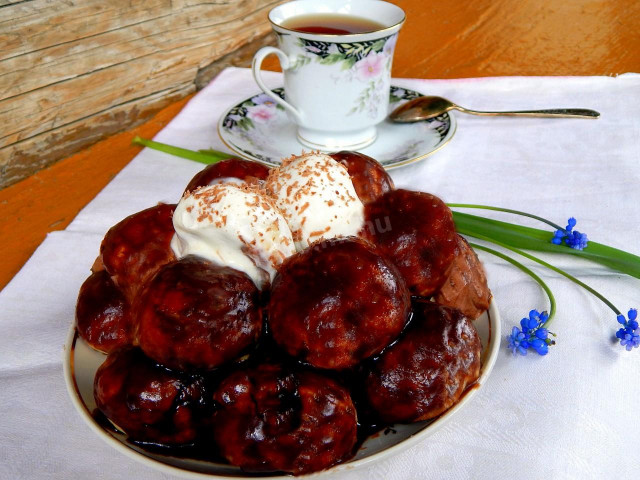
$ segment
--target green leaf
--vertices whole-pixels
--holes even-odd
[[[560,254],[574,255],[603,265],[636,278],[640,278],[640,257],[627,252],[589,240],[588,247],[581,251],[561,245],[551,244],[552,232],[518,225],[459,212],[453,212],[454,220],[459,233],[478,238],[486,238],[516,248]]]
[[[517,210],[500,207],[491,206],[474,204],[447,203],[450,208],[463,208],[480,209],[496,211],[508,213],[523,216],[534,219],[547,224],[554,228],[556,230],[563,230],[563,227],[542,217]]]
[[[319,62],[320,64],[331,65],[345,59],[345,55],[338,53],[333,53],[324,58],[322,58]]]
[[[617,316],[621,313],[613,303],[612,303],[605,297],[594,289],[580,280],[561,269],[553,265],[548,263],[541,259],[519,249],[510,246],[502,242],[478,235],[479,238],[497,245],[512,251],[541,265],[561,275],[575,283],[591,293],[608,306]]]
[[[309,63],[311,61],[311,57],[310,57],[303,55],[298,55],[293,61],[290,67],[290,69],[294,70],[294,71]]]
[[[378,52],[382,50],[386,41],[386,39],[381,39],[372,44],[370,48],[375,51]]]
[[[470,246],[475,249],[483,250],[508,262],[515,266],[535,280],[545,292],[547,294],[550,304],[549,316],[544,326],[548,326],[555,314],[556,310],[556,300],[551,290],[545,282],[536,274],[530,269],[521,263],[505,254],[494,249],[481,245],[469,242]]]
[[[345,55],[352,55],[356,50],[357,52],[358,46],[360,44],[355,43],[353,44],[341,44],[340,46],[343,50]]]
[[[132,140],[132,144],[139,145],[179,157],[205,164],[212,164],[231,157],[232,155],[226,153],[213,150],[209,150],[198,152],[146,139],[137,136]]]
[[[246,131],[255,127],[251,119],[247,117],[244,117],[237,121],[238,125],[239,126]]]
[[[354,57],[349,57],[344,60],[341,70],[347,70],[351,69],[356,62],[356,58]]]

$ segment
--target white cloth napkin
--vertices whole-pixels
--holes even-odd
[[[638,412],[640,349],[628,352],[611,341],[617,326],[615,315],[591,295],[560,277],[535,267],[552,288],[559,304],[553,327],[558,343],[547,356],[512,357],[503,345],[491,377],[480,392],[447,425],[416,446],[370,467],[340,475],[341,479],[382,479],[387,480],[491,478],[504,479],[636,478],[640,469],[640,425]],[[481,203],[529,211],[563,224],[570,215],[578,219],[577,229],[588,233],[590,239],[640,254],[640,116],[640,74],[627,74],[616,77],[513,77],[452,80],[395,80],[396,84],[430,94],[442,95],[472,109],[503,109],[581,107],[597,109],[602,115],[599,120],[486,118],[456,114],[458,130],[450,144],[426,160],[391,172],[397,186],[431,192],[450,202]],[[54,478],[155,479],[168,477],[139,464],[103,443],[81,420],[68,399],[62,374],[63,345],[73,317],[78,289],[87,276],[106,229],[126,216],[161,201],[176,202],[189,179],[203,166],[145,148],[78,216],[65,231],[51,233],[11,283],[0,294],[0,478]],[[207,148],[224,149],[214,126],[225,109],[258,91],[248,70],[232,68],[224,71],[189,103],[155,140],[192,149]],[[501,261],[481,253],[502,318],[503,332],[508,332],[531,308],[547,309],[545,296],[527,276]],[[547,256],[607,296],[626,313],[629,307],[640,307],[640,281],[582,261]],[[281,84],[280,74],[264,74],[273,87]],[[491,215],[496,218],[521,221],[512,217]]]

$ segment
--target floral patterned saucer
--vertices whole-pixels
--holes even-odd
[[[290,120],[282,107],[277,104],[263,92],[248,98],[229,109],[221,118],[218,124],[218,133],[223,142],[233,151],[242,157],[264,163],[271,166],[278,166],[282,159],[309,149],[298,142],[295,124]],[[435,118],[409,124],[396,124],[386,120],[378,126],[378,137],[375,142],[359,151],[376,159],[387,169],[399,167],[423,159],[443,147],[452,137],[456,129],[455,119],[447,113]],[[409,100],[422,95],[418,92],[408,89],[392,85],[390,91],[390,111]],[[284,88],[272,89],[277,94],[284,98]]]

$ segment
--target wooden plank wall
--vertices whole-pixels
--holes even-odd
[[[222,65],[233,63],[237,54],[245,61],[263,44],[272,42],[266,13],[281,0],[28,0],[11,2],[0,0],[0,188],[10,185],[46,166],[110,135],[145,121],[160,109],[196,89],[195,79],[209,78],[216,70],[216,61]]]

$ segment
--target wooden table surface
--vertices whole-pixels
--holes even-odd
[[[436,78],[525,75],[613,75],[629,72],[640,72],[640,2],[636,0],[478,0],[471,2],[449,2],[422,0],[394,0],[407,14],[407,20],[399,38],[393,68],[393,77]],[[129,145],[135,134],[150,139],[177,114],[186,102],[187,98],[171,105],[160,112],[150,121],[129,131],[114,136],[52,166],[19,183],[0,191],[0,242],[4,247],[0,268],[0,288],[4,287],[18,271],[49,232],[64,229],[81,209],[138,153],[139,148]],[[266,64],[275,69],[275,61]]]

